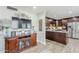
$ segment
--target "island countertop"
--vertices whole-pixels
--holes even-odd
[[[56,32],[63,33],[67,33],[67,31],[65,30],[58,31],[52,30],[47,30],[45,31]]]

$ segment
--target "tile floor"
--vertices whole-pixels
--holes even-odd
[[[38,44],[38,45],[31,48],[24,50],[26,51],[20,52],[23,53],[79,53],[79,40],[77,39],[72,39],[68,38],[68,40],[69,40],[67,45],[60,44],[60,43],[48,40],[47,41],[46,45]]]

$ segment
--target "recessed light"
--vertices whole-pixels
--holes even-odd
[[[33,5],[33,9],[36,9],[38,7],[34,6]]]

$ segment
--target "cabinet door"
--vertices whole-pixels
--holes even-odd
[[[8,50],[8,40],[6,38],[5,43],[5,51],[7,54]]]
[[[9,50],[9,52],[13,52],[15,48],[15,44],[14,46],[15,42],[14,40],[9,40],[9,46],[8,44]]]
[[[18,27],[18,20],[13,20],[12,23],[12,28],[13,28],[17,29]]]
[[[19,42],[18,44],[18,38],[16,38],[15,41],[15,50],[17,51],[19,47],[18,48],[19,44],[18,46]]]
[[[36,45],[36,34],[31,34],[31,45]]]
[[[59,20],[58,22],[58,26],[62,26],[62,20]]]

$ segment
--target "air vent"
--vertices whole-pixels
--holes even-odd
[[[9,6],[6,7],[11,10],[17,11],[17,9],[13,7]]]

